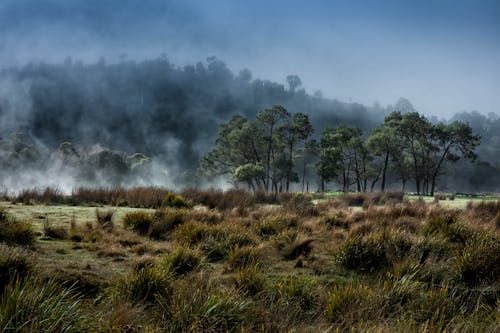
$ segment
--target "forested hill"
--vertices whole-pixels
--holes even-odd
[[[303,89],[299,77],[292,75],[282,80],[287,84],[282,84],[252,77],[252,73],[246,69],[234,74],[219,58],[211,57],[204,62],[182,67],[175,66],[165,57],[140,62],[126,61],[107,65],[104,59],[92,64],[85,64],[68,58],[61,64],[31,63],[22,67],[2,69],[0,73],[0,140],[15,132],[24,132],[50,150],[54,150],[63,142],[69,142],[84,147],[95,145],[127,153],[140,152],[168,166],[173,173],[183,170],[195,170],[201,157],[211,148],[220,124],[228,121],[232,114],[237,113],[253,119],[258,111],[276,104],[282,105],[292,112],[301,112],[309,115],[317,136],[326,125],[334,126],[343,123],[359,127],[366,133],[381,123],[385,115],[392,111],[414,111],[408,100],[401,99],[392,106],[368,106],[323,98],[320,92],[310,94]],[[480,125],[479,133],[484,138],[479,152],[480,159],[488,161],[488,167],[496,168],[498,164],[500,123],[498,116],[486,117],[476,113],[457,114],[456,118],[470,121],[473,128]]]
[[[301,87],[297,79],[290,80],[291,86],[254,78],[248,69],[235,74],[220,60],[212,56],[206,62],[178,68],[164,58],[140,62],[130,61],[108,65],[101,61],[95,64],[85,64],[68,60],[61,64],[30,64],[20,68],[2,70],[0,82],[0,102],[1,136],[22,129],[51,147],[57,147],[63,140],[81,144],[96,144],[129,152],[137,151],[166,161],[179,163],[181,167],[195,168],[199,158],[210,146],[220,123],[228,120],[234,112],[253,118],[258,111],[274,104],[281,104],[293,112],[304,112],[310,115],[314,126],[319,132],[325,123],[347,122],[368,130],[381,121],[386,110],[379,108],[369,108],[359,104],[349,104],[307,94]]]

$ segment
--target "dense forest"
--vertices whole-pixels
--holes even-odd
[[[156,59],[143,61],[126,61],[109,64],[102,57],[97,63],[87,64],[68,58],[61,64],[31,63],[21,67],[4,68],[0,73],[0,184],[10,188],[48,184],[47,178],[58,186],[64,182],[60,178],[64,175],[68,188],[80,183],[106,185],[122,185],[148,183],[179,187],[187,185],[207,184],[194,176],[201,160],[213,147],[219,127],[229,121],[234,114],[254,120],[259,112],[275,105],[281,105],[292,114],[300,113],[307,116],[313,130],[308,138],[319,141],[325,128],[346,125],[361,129],[362,137],[367,138],[374,129],[380,126],[391,112],[397,111],[404,115],[416,111],[408,100],[402,98],[393,105],[383,106],[376,104],[369,106],[324,98],[320,91],[310,94],[303,89],[300,78],[295,75],[286,76],[284,84],[253,78],[250,70],[244,69],[236,74],[216,57],[210,57],[204,62],[182,67],[172,64],[164,55]],[[458,113],[450,119],[428,118],[431,123],[461,121],[470,124],[474,133],[481,137],[481,145],[476,148],[477,160],[464,159],[444,166],[436,189],[440,191],[479,192],[496,191],[500,188],[500,119],[497,114],[484,115],[474,111]],[[321,181],[312,166],[306,171],[311,182],[310,190],[320,189]],[[393,172],[387,176],[387,188],[400,188],[400,181]],[[342,184],[332,181],[325,186],[329,189],[342,188]],[[416,190],[415,185],[409,182],[406,190]],[[290,189],[301,189],[301,184],[294,183]],[[440,110],[424,110],[432,115]]]

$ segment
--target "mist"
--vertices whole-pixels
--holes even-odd
[[[208,184],[194,176],[199,160],[211,147],[219,126],[235,112],[252,118],[259,110],[280,103],[293,112],[305,112],[310,116],[318,136],[325,124],[349,123],[369,131],[379,124],[387,113],[399,109],[416,110],[437,120],[464,119],[476,121],[476,128],[484,138],[479,154],[493,171],[498,164],[496,128],[500,97],[495,88],[500,86],[499,3],[495,1],[421,1],[417,3],[394,1],[288,1],[257,1],[250,3],[239,1],[121,1],[5,0],[0,5],[0,159],[2,167],[0,184],[10,189],[55,185],[69,191],[75,186],[100,185],[105,186],[154,184],[176,188],[184,186]],[[97,162],[99,150],[112,153],[124,166],[120,176],[106,174]],[[71,143],[82,165],[67,165],[59,150],[64,142]],[[132,170],[132,163],[127,158],[138,152],[149,160],[143,171]],[[285,81],[288,74],[299,75],[303,85],[293,92]],[[29,157],[15,148],[26,147]],[[216,185],[227,186],[224,181],[217,180]],[[468,189],[473,180],[464,180]]]

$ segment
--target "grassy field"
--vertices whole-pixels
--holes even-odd
[[[344,332],[498,332],[500,328],[500,205],[496,197],[441,200],[404,196],[400,193],[335,195],[329,196],[286,194],[277,197],[261,193],[253,195],[239,190],[226,191],[188,189],[179,194],[152,188],[147,201],[143,193],[102,189],[80,197],[54,196],[33,193],[0,202],[0,331],[34,331],[167,332]]]

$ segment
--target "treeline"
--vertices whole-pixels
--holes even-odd
[[[123,152],[127,157],[139,151],[169,172],[160,172],[154,184],[162,177],[169,178],[161,184],[179,188],[204,184],[195,177],[195,170],[203,156],[209,152],[219,127],[229,121],[232,114],[238,114],[247,119],[256,119],[257,111],[272,105],[282,105],[290,114],[301,113],[308,116],[310,123],[315,130],[305,141],[316,139],[318,143],[325,125],[337,126],[343,124],[358,128],[366,135],[375,129],[391,111],[398,111],[403,114],[416,112],[411,103],[403,98],[388,106],[348,103],[322,97],[321,92],[310,93],[305,90],[299,77],[291,75],[282,83],[255,78],[247,68],[235,73],[224,62],[213,56],[204,61],[184,66],[177,66],[164,57],[149,60],[108,63],[103,58],[95,63],[86,63],[68,58],[62,63],[31,63],[23,66],[0,69],[0,140],[6,142],[15,133],[23,133],[49,152],[56,151],[62,142],[71,142],[76,147],[86,148],[98,145],[106,150]],[[443,170],[445,175],[439,176],[440,187],[452,191],[498,191],[500,187],[500,119],[496,113],[485,116],[475,112],[459,113],[451,119],[468,122],[475,133],[481,136],[481,146],[476,149],[478,159],[475,164],[466,159],[454,164],[446,163]],[[29,178],[18,187],[47,186],[52,184],[40,184],[33,180],[33,169],[26,170],[23,158],[11,158],[20,149],[12,149],[12,145],[0,145],[0,184],[9,185]],[[304,176],[304,166],[295,160],[294,171],[300,178],[299,189],[305,177],[304,190],[308,179],[314,188],[321,181],[316,175],[315,162],[306,163]],[[128,177],[112,177],[99,185],[131,185]],[[386,179],[387,186],[395,186],[400,180],[392,169]],[[46,156],[42,154],[32,154],[29,159],[36,168],[46,170],[37,156]],[[287,181],[295,186],[293,173],[287,172],[282,187],[285,192]],[[281,177],[270,172],[268,186],[272,187],[272,177]],[[430,116],[429,121],[436,125],[440,120]],[[411,180],[410,191],[415,186]],[[381,185],[382,178],[375,185]],[[371,180],[366,187],[371,188]]]
[[[389,174],[400,181],[403,192],[408,182],[412,180],[417,193],[434,195],[438,184],[438,179],[443,173],[445,164],[456,162],[461,159],[475,160],[477,156],[475,152],[480,143],[480,136],[474,133],[469,124],[458,120],[448,123],[439,122],[434,124],[418,112],[403,113],[395,111],[386,116],[383,123],[367,135],[358,127],[342,124],[335,127],[325,126],[318,141],[310,138],[313,132],[313,127],[307,115],[302,113],[290,113],[283,106],[277,105],[258,112],[255,121],[235,114],[229,122],[220,126],[214,148],[201,160],[199,172],[208,175],[229,175],[235,184],[245,182],[251,190],[263,189],[277,193],[290,190],[290,183],[301,182],[302,192],[306,183],[308,165],[314,165],[315,174],[319,179],[321,191],[325,191],[325,183],[334,182],[340,185],[343,192],[354,190],[360,192],[373,191],[379,182],[381,191],[386,190],[387,180]]]

